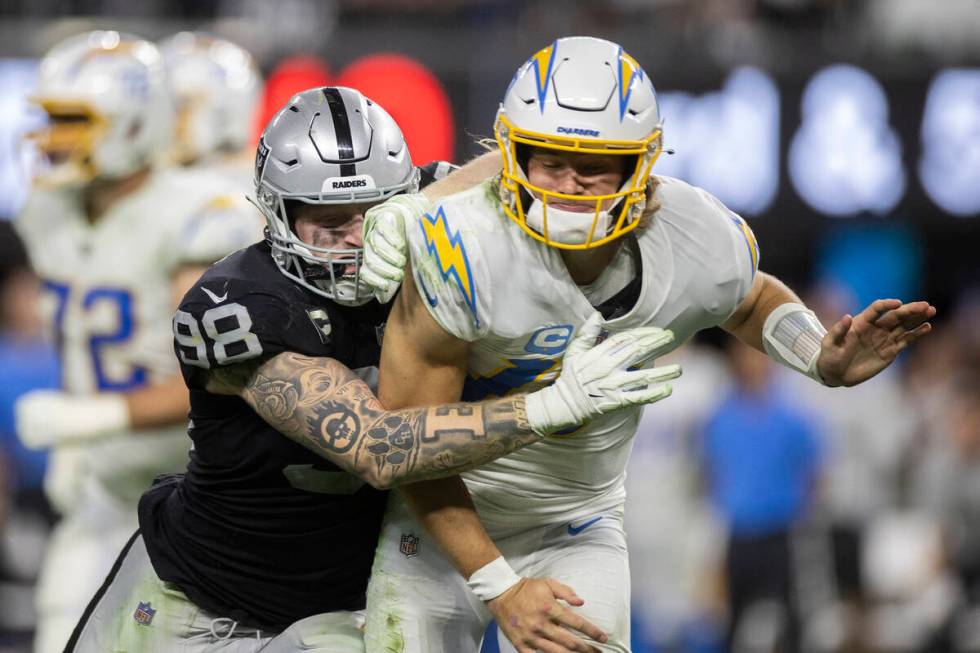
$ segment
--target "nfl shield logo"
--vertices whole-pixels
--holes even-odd
[[[150,602],[146,603],[140,602],[134,614],[135,621],[140,624],[146,626],[150,625],[157,610],[152,608]]]
[[[417,556],[418,552],[419,538],[413,534],[402,534],[400,544],[400,552],[407,557]]]

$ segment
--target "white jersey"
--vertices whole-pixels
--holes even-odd
[[[574,333],[595,310],[570,276],[559,251],[532,239],[502,213],[492,181],[448,198],[407,228],[416,285],[434,319],[449,333],[471,343],[464,400],[535,389],[552,382],[560,371],[561,358]],[[661,178],[655,194],[662,204],[649,226],[635,231],[642,285],[633,308],[604,324],[609,332],[642,326],[656,326],[673,330],[676,348],[701,329],[721,324],[732,314],[750,290],[758,264],[758,247],[746,222],[705,191],[671,178]],[[641,411],[638,407],[603,416],[566,436],[555,435],[463,475],[481,515],[488,526],[525,526],[578,519],[623,503],[625,470]]]
[[[126,392],[179,374],[172,344],[171,318],[175,307],[171,284],[174,273],[184,265],[207,264],[262,237],[256,213],[223,178],[203,173],[169,169],[153,173],[144,185],[109,208],[94,224],[89,224],[78,192],[62,190],[35,190],[16,224],[27,247],[35,270],[43,282],[41,310],[61,355],[63,390],[82,395],[104,392]],[[91,470],[111,493],[136,498],[157,472],[183,470],[189,445],[184,425],[177,425],[121,443],[125,435],[102,440],[88,447]]]

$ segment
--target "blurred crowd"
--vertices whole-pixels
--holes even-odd
[[[34,627],[34,586],[40,570],[45,545],[57,516],[44,495],[43,485],[47,453],[25,449],[16,436],[14,425],[14,401],[29,390],[59,387],[58,361],[53,345],[42,332],[37,307],[39,281],[30,269],[24,247],[8,222],[0,221],[0,651],[27,651]]]
[[[530,35],[535,43],[541,34],[570,33],[627,33],[627,41],[650,28],[658,35],[643,46],[655,52],[667,51],[680,40],[696,43],[707,58],[724,64],[767,63],[781,69],[801,60],[815,61],[826,55],[861,57],[873,50],[885,51],[896,68],[955,57],[980,55],[980,45],[974,37],[980,22],[973,0],[943,0],[941,12],[925,0],[537,0],[525,3],[519,0],[281,0],[273,5],[262,0],[145,0],[137,4],[123,0],[3,0],[0,11],[7,25],[0,30],[7,38],[0,46],[0,54],[41,52],[61,36],[66,26],[44,24],[47,19],[60,18],[77,26],[88,17],[112,17],[125,23],[153,18],[144,35],[155,38],[177,29],[198,29],[203,21],[214,21],[237,42],[249,49],[264,66],[285,52],[334,50],[349,35],[359,35],[365,26],[391,32],[400,28],[478,28],[487,34],[489,48],[496,43],[495,31],[505,31],[522,43]],[[427,65],[444,58],[448,67],[455,63],[442,55],[457,50],[452,33],[445,33],[438,48],[428,48]],[[412,43],[410,32],[389,33],[380,50]],[[802,38],[818,47],[792,49]],[[671,61],[672,66],[686,63]]]
[[[898,367],[861,386],[845,390],[825,388],[771,363],[768,358],[738,343],[693,342],[676,354],[685,371],[670,400],[646,411],[631,461],[627,518],[633,576],[635,651],[721,651],[773,651],[980,651],[980,373],[980,294],[966,290],[948,313],[938,319],[934,335],[906,354]],[[841,303],[842,292],[821,288],[806,299],[828,326],[854,307]]]

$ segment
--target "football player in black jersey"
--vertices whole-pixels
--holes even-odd
[[[76,629],[68,650],[87,651],[364,651],[360,630],[366,587],[389,486],[458,473],[611,410],[660,398],[670,391],[647,371],[626,369],[654,355],[666,336],[658,330],[639,330],[596,344],[598,320],[570,347],[559,381],[540,392],[475,403],[386,411],[372,393],[388,306],[377,303],[360,279],[363,211],[390,196],[419,188],[419,176],[433,178],[448,166],[414,167],[399,127],[382,108],[352,89],[327,87],[300,92],[273,118],[261,138],[256,159],[256,202],[269,222],[265,241],[234,253],[211,267],[185,296],[173,320],[175,348],[191,397],[189,433],[194,444],[186,474],[163,479],[143,495],[139,510],[140,531],[131,540]],[[440,182],[449,193],[486,175],[479,161]],[[592,636],[595,628],[569,611],[560,622]]]

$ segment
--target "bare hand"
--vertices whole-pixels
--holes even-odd
[[[600,653],[597,649],[565,628],[577,631],[594,640],[603,643],[609,638],[603,631],[580,615],[560,604],[558,599],[577,607],[585,603],[571,588],[553,579],[547,578],[523,578],[519,583],[488,603],[488,607],[496,620],[497,624],[519,653],[533,653],[540,651],[547,653]]]
[[[936,314],[936,309],[927,302],[921,301],[906,304],[894,299],[878,299],[856,316],[846,315],[830,329],[821,342],[821,351],[817,364],[818,373],[828,386],[852,386],[871,378],[890,365],[903,349],[931,331],[931,325],[928,321]]]

